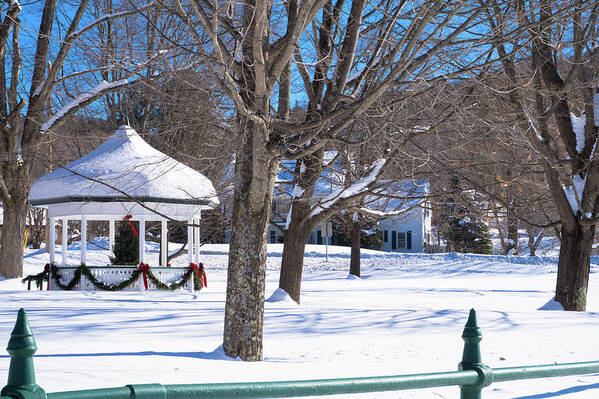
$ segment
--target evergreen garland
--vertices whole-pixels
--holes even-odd
[[[22,279],[23,283],[27,282],[28,284],[28,290],[30,290],[30,285],[31,281],[35,281],[36,285],[39,290],[43,290],[43,282],[47,280],[49,284],[49,264],[46,264],[45,268],[43,269],[45,270],[40,273],[35,275],[29,275]]]
[[[107,284],[96,279],[89,268],[84,264],[81,265],[75,269],[73,279],[66,285],[61,282],[61,277],[58,266],[51,265],[50,269],[52,277],[57,286],[64,290],[72,290],[80,281],[82,273],[98,289],[109,291],[119,291],[133,284],[138,278],[142,272],[139,268],[133,271],[131,277],[117,284]],[[179,281],[168,284],[164,283],[157,278],[151,270],[147,270],[147,277],[158,289],[165,290],[175,290],[184,286],[189,280],[193,276],[194,289],[199,292],[202,288],[202,283],[201,274],[206,272],[202,270],[197,273],[190,267],[184,274]],[[47,270],[36,276],[45,274],[47,280]],[[29,277],[33,278],[34,276],[27,276]]]
[[[58,270],[59,270],[53,263],[50,268],[50,273],[52,278],[58,287],[59,287],[63,290],[71,290],[79,283],[81,276],[82,268],[83,264],[79,267],[75,269],[73,279],[66,285],[62,284],[61,280],[61,276]]]
[[[193,272],[194,271],[190,268],[182,277],[178,282],[174,282],[170,284],[163,283],[162,281],[158,280],[151,270],[147,272],[148,279],[158,288],[162,290],[175,290],[180,288],[186,284],[189,280],[192,275],[194,279],[193,282],[195,291],[198,291],[202,289],[202,285],[201,280],[198,276],[198,274]]]
[[[139,276],[141,272],[139,269],[133,271],[130,278],[121,282],[117,284],[107,284],[96,279],[94,275],[91,272],[89,268],[88,269],[84,263],[78,268],[81,268],[82,274],[86,276],[92,283],[95,287],[103,290],[110,291],[119,291],[131,285],[136,281]]]

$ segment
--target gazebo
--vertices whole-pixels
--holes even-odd
[[[167,268],[167,221],[171,219],[188,223],[188,258],[190,265],[199,264],[200,248],[200,237],[199,222],[202,210],[215,208],[219,203],[214,187],[205,176],[157,150],[144,141],[135,130],[128,126],[121,126],[107,141],[79,159],[42,177],[33,184],[29,198],[31,206],[48,208],[50,265],[56,266],[55,244],[57,219],[61,221],[63,233],[67,231],[68,220],[81,220],[81,240],[80,259],[82,266],[87,264],[87,222],[91,220],[109,221],[109,250],[113,250],[115,231],[115,221],[125,219],[139,221],[139,265],[145,265],[145,225],[147,221],[161,221],[161,254],[159,262],[165,278],[172,280],[176,278],[176,269],[187,271],[187,268]],[[67,234],[62,233],[62,260],[60,269],[63,277],[69,274],[67,269],[75,269],[68,266]],[[119,273],[111,266],[96,271],[98,275],[113,275],[113,281]],[[91,284],[81,284],[80,289],[91,288]],[[134,284],[141,289],[141,281]],[[50,287],[55,288],[50,278]]]

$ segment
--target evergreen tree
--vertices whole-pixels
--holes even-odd
[[[473,221],[467,216],[460,217],[452,215],[445,218],[441,227],[442,232],[448,244],[448,250],[465,253],[492,254],[493,247],[489,232],[488,226],[482,221]]]
[[[452,176],[449,184],[451,189],[456,193],[454,198],[451,197],[446,200],[444,207],[444,212],[440,218],[440,231],[447,243],[447,250],[451,251],[467,253],[492,254],[493,245],[490,236],[488,227],[483,220],[483,214],[480,208],[480,201],[476,201],[476,193],[472,191],[465,191],[461,190],[460,183],[457,176]]]
[[[112,264],[121,265],[130,265],[139,263],[139,240],[131,228],[128,222],[120,222],[115,236],[115,241],[113,251],[115,257],[110,257]]]

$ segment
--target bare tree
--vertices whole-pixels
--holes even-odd
[[[510,42],[510,47],[522,47],[516,56],[502,56],[502,62],[508,83],[506,91],[514,112],[516,127],[525,135],[540,157],[549,192],[559,217],[561,242],[555,298],[566,310],[585,310],[591,251],[599,205],[599,171],[596,152],[598,125],[598,48],[595,44],[599,34],[598,18],[599,4],[593,1],[555,2],[547,0],[532,4],[520,2],[510,7],[498,4],[488,10],[488,23],[502,31],[508,26],[529,26],[535,24],[535,28],[522,31],[521,35]],[[501,55],[507,52],[508,45],[501,45],[497,48]]]
[[[316,176],[321,166],[320,155],[328,141],[342,139],[345,128],[358,117],[368,112],[383,94],[397,87],[410,88],[420,84],[411,78],[426,69],[430,78],[439,77],[446,71],[447,61],[458,63],[457,59],[479,60],[488,48],[473,49],[478,39],[476,29],[469,31],[467,39],[461,35],[477,23],[485,7],[478,2],[397,2],[356,0],[346,5],[344,1],[318,0],[281,3],[254,1],[240,3],[197,0],[175,0],[176,11],[196,41],[185,46],[202,55],[215,80],[234,105],[237,118],[239,145],[236,155],[235,186],[225,319],[224,350],[227,355],[249,360],[261,360],[266,244],[266,235],[276,174],[281,158],[302,160],[315,164]],[[298,89],[309,101],[306,119],[300,122],[288,121],[291,87],[295,81],[290,74],[300,77],[303,83]],[[299,299],[299,279],[294,277],[287,289]],[[382,159],[370,173],[384,172]],[[303,178],[308,181],[315,176],[311,173]],[[293,270],[294,275],[301,277],[301,271]],[[310,195],[308,182],[305,195]]]
[[[18,277],[22,275],[23,259],[23,244],[28,197],[32,181],[32,169],[39,156],[39,147],[48,138],[47,134],[80,109],[100,97],[106,92],[129,83],[139,66],[135,65],[117,81],[102,81],[94,85],[82,85],[76,94],[58,93],[56,88],[69,81],[79,80],[86,76],[93,75],[97,70],[78,70],[74,64],[68,64],[67,58],[74,46],[78,46],[87,33],[103,21],[125,16],[131,13],[122,13],[89,20],[87,25],[80,27],[81,22],[85,19],[89,0],[80,1],[69,20],[61,16],[60,25],[64,23],[64,35],[60,34],[63,30],[56,28],[58,0],[44,0],[34,59],[21,57],[20,23],[19,16],[22,8],[18,1],[2,1],[2,24],[0,28],[0,106],[2,161],[0,168],[0,197],[4,206],[4,233],[2,237],[0,253],[0,273],[6,277]],[[23,76],[25,70],[33,72],[30,77]],[[49,102],[59,102],[50,108]],[[23,91],[22,87],[27,87],[28,93]]]
[[[465,47],[461,33],[480,22],[478,17],[486,5],[465,2],[451,3],[430,2],[416,5],[410,2],[376,4],[379,13],[373,11],[374,2],[353,2],[347,23],[338,15],[343,14],[344,2],[327,3],[315,29],[301,49],[296,50],[294,61],[303,82],[302,90],[307,94],[308,104],[303,133],[308,139],[301,148],[290,147],[286,156],[298,159],[295,174],[295,182],[301,195],[293,199],[290,222],[285,238],[279,286],[298,302],[300,298],[303,255],[307,238],[313,228],[339,210],[349,206],[376,186],[378,180],[392,169],[394,161],[406,153],[407,144],[430,131],[418,126],[427,110],[435,106],[435,97],[428,97],[432,102],[419,109],[409,106],[430,89],[433,83],[446,82],[452,77],[488,60],[488,53],[478,47],[477,37],[473,37]],[[333,144],[358,144],[367,141],[380,142],[379,161],[384,164],[371,179],[371,183],[359,193],[351,186],[340,195],[338,201],[328,203],[324,210],[316,212],[312,207],[315,185],[322,172],[322,158],[324,149]],[[354,129],[346,129],[362,116],[382,120],[377,129],[364,129],[357,137]],[[362,171],[361,178],[371,175],[372,169]],[[464,54],[462,63],[454,63],[459,54]],[[435,124],[435,120],[425,120],[429,126]],[[464,15],[464,19],[458,20],[457,15]],[[405,119],[396,118],[400,113]]]

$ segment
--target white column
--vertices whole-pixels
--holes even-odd
[[[50,217],[48,221],[49,225],[49,236],[48,240],[49,240],[50,262],[52,265],[55,261],[55,242],[56,238],[55,223],[55,217]]]
[[[110,219],[109,222],[109,251],[111,251],[112,252],[114,247],[115,233],[115,221],[114,219]]]
[[[68,220],[66,217],[62,219],[62,262],[63,266],[67,266],[68,254],[68,248],[67,250],[68,242]]]
[[[82,214],[81,219],[81,240],[80,238],[81,263],[85,264],[86,262],[86,255],[87,233],[87,216]]]
[[[161,222],[161,257],[160,264],[163,268],[167,266],[167,253],[168,249],[167,240],[167,221],[163,219]]]
[[[141,263],[145,263],[145,218],[141,215],[139,222],[139,262]]]
[[[197,226],[194,227],[194,263],[198,264],[199,266],[200,252],[200,234],[199,219],[195,217],[194,222]]]
[[[187,241],[188,249],[188,261],[190,264],[193,263],[193,255],[194,251],[193,249],[194,245],[193,236],[193,227],[190,225],[193,223],[193,219],[188,220],[188,237]]]

